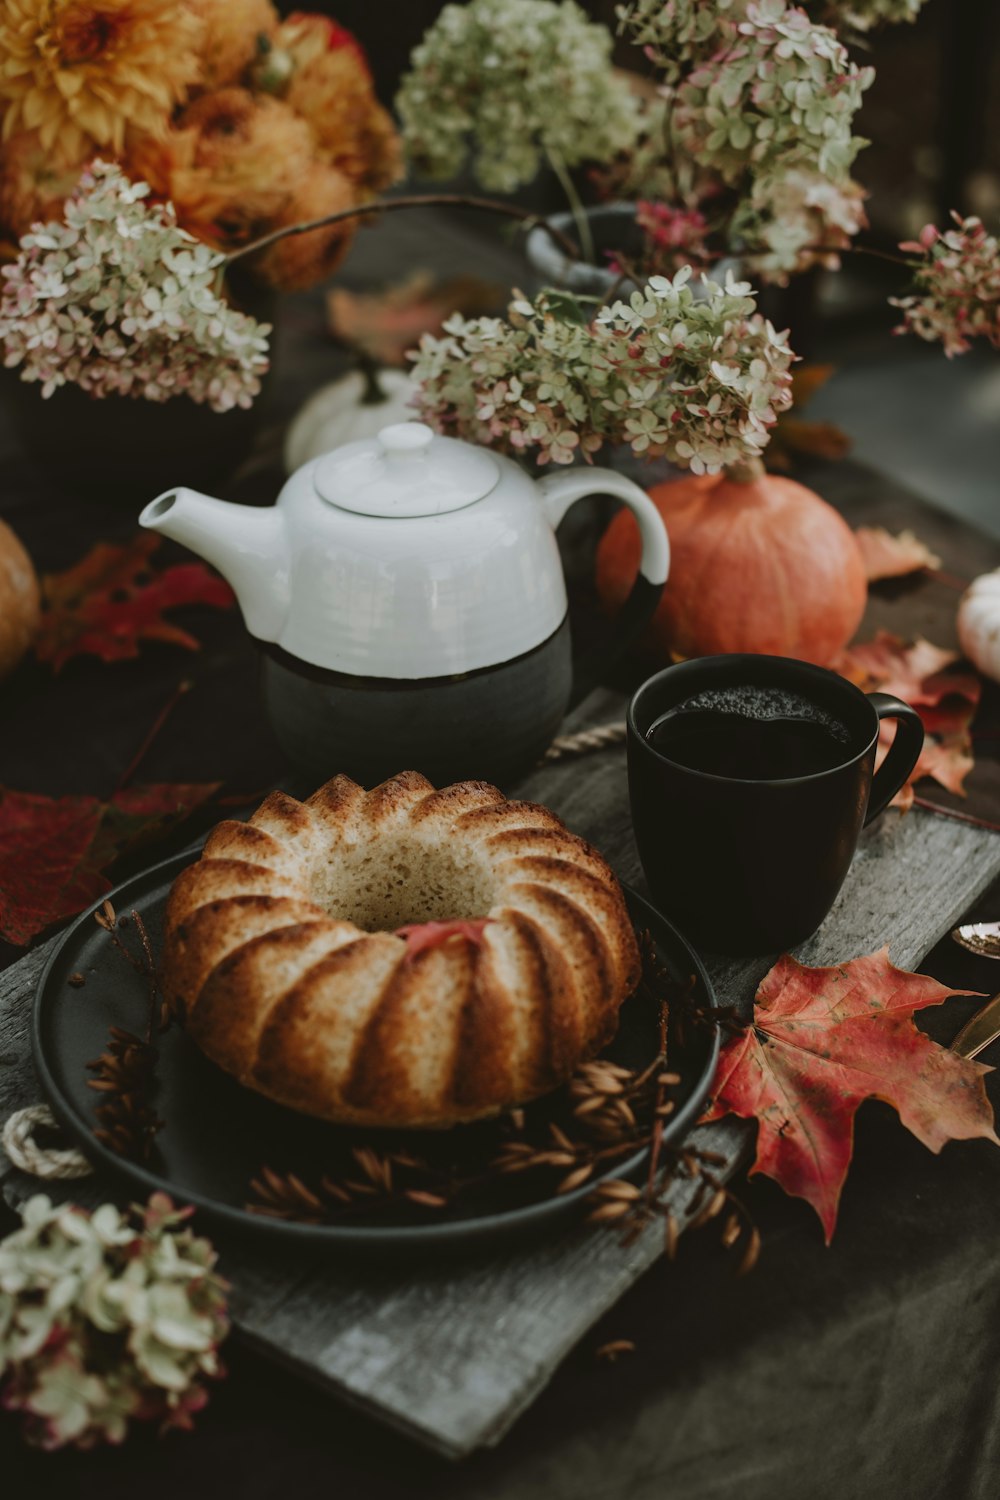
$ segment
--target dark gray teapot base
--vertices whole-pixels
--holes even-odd
[[[555,737],[570,701],[572,670],[569,624],[568,619],[541,645],[514,660],[462,676],[409,680],[356,677],[313,668],[278,650],[266,649],[262,659],[262,691],[271,727],[305,789],[313,789],[337,774],[345,774],[368,788],[403,770],[417,770],[438,786],[458,780],[481,779],[506,787],[532,768]]]

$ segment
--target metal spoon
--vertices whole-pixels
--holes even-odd
[[[1000,995],[996,995],[979,1009],[959,1032],[950,1047],[960,1056],[971,1059],[975,1057],[994,1041],[1000,1038]]]
[[[950,935],[955,942],[978,956],[1000,960],[1000,922],[992,922],[965,924],[954,929]]]

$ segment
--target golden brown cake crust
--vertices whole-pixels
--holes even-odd
[[[176,879],[168,902],[163,973],[166,995],[205,1054],[244,1084],[293,1109],[328,1120],[383,1126],[441,1127],[495,1113],[556,1087],[613,1036],[619,1008],[639,980],[639,954],[621,890],[605,861],[544,806],[509,800],[487,783],[467,782],[436,790],[419,774],[406,771],[368,792],[338,776],[304,802],[273,792],[246,824],[226,821],[213,830],[200,859]],[[395,930],[415,921],[484,920],[476,936],[458,935],[414,953]]]

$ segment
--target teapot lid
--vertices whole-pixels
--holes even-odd
[[[485,497],[496,485],[501,474],[498,465],[487,451],[464,442],[436,435],[427,425],[419,422],[405,422],[384,427],[376,438],[357,440],[323,456],[316,464],[312,483],[322,499],[340,508],[368,516],[410,518],[436,515],[463,508]]]

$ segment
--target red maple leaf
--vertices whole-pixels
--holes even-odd
[[[433,920],[423,923],[405,925],[396,929],[396,934],[406,940],[405,962],[410,962],[419,954],[428,949],[435,948],[455,938],[461,938],[477,946],[482,943],[484,931],[491,918],[478,919],[453,919],[442,921]]]
[[[867,692],[882,691],[896,695],[917,709],[927,734],[924,748],[907,784],[892,801],[904,811],[913,801],[913,783],[928,775],[951,792],[964,796],[964,778],[974,766],[970,729],[981,695],[981,681],[974,673],[947,670],[960,660],[958,652],[944,650],[920,638],[909,646],[890,633],[881,630],[873,641],[848,648],[834,665],[836,670]],[[886,720],[881,729],[876,765],[880,765],[895,735],[894,722]]]
[[[990,1069],[939,1046],[913,1025],[913,1012],[967,991],[950,990],[931,978],[894,968],[885,949],[831,968],[810,968],[785,955],[758,986],[752,1026],[724,1047],[714,1085],[714,1101],[706,1120],[729,1113],[758,1120],[756,1155],[751,1171],[771,1177],[789,1194],[804,1198],[818,1212],[828,1244],[835,1229],[839,1199],[852,1156],[854,1116],[864,1098],[880,1098],[896,1109],[903,1124],[935,1154],[948,1140],[984,1137],[999,1145],[982,1077]]]
[[[121,856],[157,838],[190,815],[217,791],[220,783],[203,784],[163,784],[117,791],[108,802],[89,796],[53,798],[0,788],[0,938],[21,946],[53,924],[74,915],[112,888],[105,871]]]
[[[35,648],[37,657],[57,671],[74,656],[88,652],[108,662],[138,656],[140,640],[158,640],[196,651],[200,643],[188,632],[165,619],[163,612],[174,607],[199,603],[228,608],[235,598],[228,584],[200,563],[183,563],[155,573],[150,566],[150,558],[160,545],[161,537],[142,532],[124,546],[98,542],[82,560],[65,572],[45,576],[42,581],[44,608]]]
[[[872,582],[884,579],[905,576],[916,571],[938,569],[942,562],[910,529],[894,535],[882,527],[858,527],[854,533],[862,555],[868,581]]]

